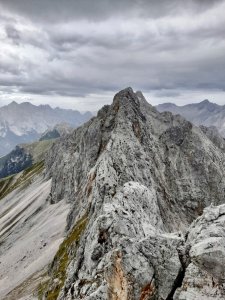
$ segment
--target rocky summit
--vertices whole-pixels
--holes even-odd
[[[111,299],[115,300],[138,299],[224,299],[223,287],[225,254],[223,244],[225,232],[223,228],[225,206],[223,205],[225,193],[225,143],[220,137],[214,138],[207,131],[195,126],[180,116],[175,116],[170,113],[160,113],[145,100],[141,92],[134,92],[130,87],[115,95],[112,105],[103,107],[97,116],[52,147],[46,160],[46,179],[52,178],[51,194],[49,200],[53,205],[64,199],[72,205],[67,221],[67,237],[55,257],[49,272],[50,279],[42,298],[50,299],[54,295],[55,299]]]
[[[182,300],[225,299],[225,200],[225,143],[218,133],[204,127],[197,127],[182,117],[168,112],[160,113],[146,101],[141,92],[134,92],[130,87],[116,94],[111,105],[105,106],[89,121],[69,134],[58,139],[52,146],[46,156],[41,182],[47,182],[49,186],[48,194],[45,195],[45,210],[49,211],[49,207],[59,207],[60,203],[70,207],[65,228],[65,236],[49,266],[47,274],[40,281],[33,299],[100,300]],[[38,182],[33,180],[25,190]]]

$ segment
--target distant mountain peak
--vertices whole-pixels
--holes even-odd
[[[25,106],[35,106],[35,105],[28,101],[26,101],[21,103],[18,105]]]
[[[204,100],[198,103],[199,106],[205,107],[209,106],[214,107],[212,106],[217,107],[218,106],[219,108],[219,105],[215,103],[211,102],[207,99]]]
[[[212,103],[207,99],[204,100],[199,103],[206,104]]]
[[[159,112],[169,111],[174,114],[179,114],[188,120],[197,125],[203,125],[209,127],[213,126],[217,128],[220,134],[225,138],[225,111],[224,106],[219,105],[215,103],[211,102],[207,99],[206,99],[198,103],[193,103],[181,106],[178,106],[172,103],[166,103],[157,105],[156,108]]]
[[[19,104],[15,101],[10,102],[7,106],[9,107],[12,106],[18,106]]]
[[[40,104],[39,106],[40,108],[53,109],[49,104]]]

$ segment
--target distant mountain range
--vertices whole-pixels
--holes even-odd
[[[180,114],[188,120],[196,125],[203,125],[209,127],[216,127],[221,135],[225,138],[225,105],[221,106],[215,103],[211,103],[209,100],[204,100],[203,102],[190,104],[182,106],[178,106],[172,103],[166,103],[157,105],[156,108],[159,112],[169,111],[175,114]]]
[[[30,103],[26,102],[19,104],[14,101],[8,105],[0,107],[0,157],[8,153],[18,144],[32,142],[40,138],[41,135],[48,129],[53,127],[57,124],[66,123],[74,128],[82,124],[91,118],[92,116],[91,112],[82,113],[78,111],[70,109],[53,108],[48,105],[41,105],[37,106]]]

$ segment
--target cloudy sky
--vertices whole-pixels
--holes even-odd
[[[96,110],[106,103],[111,103],[113,94],[124,87],[131,86],[136,90],[142,90],[150,103],[174,102],[178,104],[197,102],[206,99],[225,105],[225,0],[188,0],[184,1],[176,0],[56,0],[0,0],[0,106],[14,100],[20,102],[28,100],[35,104],[42,103],[48,103],[54,106],[70,107],[82,110]]]

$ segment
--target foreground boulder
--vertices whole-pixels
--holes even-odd
[[[186,249],[189,249],[189,264],[185,272],[185,276],[181,288],[178,289],[175,299],[219,299],[225,299],[225,290],[224,286],[225,280],[225,243],[224,245],[225,237],[225,205],[214,207],[210,206],[205,209],[203,215],[195,221],[193,223],[190,227],[187,240],[185,245]]]

